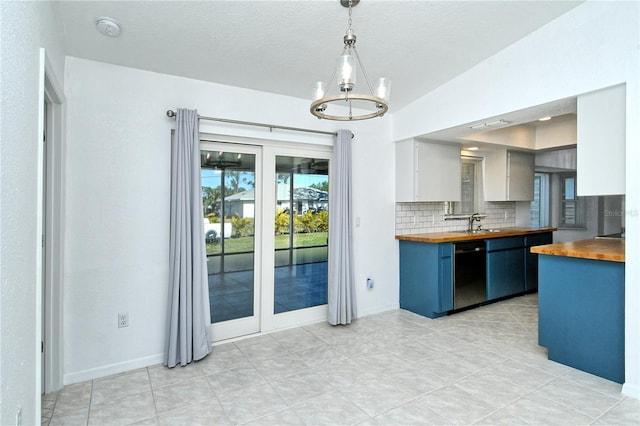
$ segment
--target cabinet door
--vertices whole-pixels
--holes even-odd
[[[485,180],[484,184],[485,196],[485,201],[529,201],[533,200],[534,196],[533,192],[534,188],[535,164],[535,157],[533,153],[514,151],[501,150],[492,152],[485,157],[484,163]]]
[[[507,201],[506,187],[507,163],[507,150],[499,150],[488,153],[485,157],[484,162],[484,196],[486,201]]]
[[[439,143],[428,142],[412,139],[396,142],[396,202],[461,201],[460,150],[458,146]]]
[[[447,145],[435,143],[417,142],[416,145],[416,201],[461,201],[461,165],[460,148],[456,145]]]
[[[507,174],[507,201],[532,201],[534,198],[534,189],[535,161],[534,154],[530,153],[514,151],[508,151]]]
[[[487,299],[491,300],[506,296],[517,294],[524,291],[524,252],[522,247],[518,248],[504,250],[487,253]]]
[[[395,142],[396,166],[396,202],[412,202],[416,201],[415,184],[415,143],[413,139]]]
[[[415,313],[432,318],[441,316],[440,287],[440,277],[439,273],[440,261],[439,244],[434,244],[406,241],[399,241],[400,281],[400,307]]]

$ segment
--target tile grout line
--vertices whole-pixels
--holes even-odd
[[[91,386],[89,398],[89,402],[87,412],[86,425],[88,426],[91,418],[92,410],[91,405],[93,397],[93,394],[94,380],[91,380]]]
[[[159,421],[159,417],[154,390],[154,387],[151,380],[151,375],[149,371],[149,367],[145,368],[149,384],[149,386],[153,403],[154,407],[155,415],[155,419]]]

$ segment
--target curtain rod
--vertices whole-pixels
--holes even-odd
[[[309,129],[292,127],[268,124],[236,120],[211,117],[198,115],[198,118],[204,120],[215,121],[234,124],[263,127],[268,128],[272,131],[274,129],[278,129],[294,131],[311,133],[322,134],[337,136],[337,132],[332,132]],[[167,110],[166,113],[167,117],[172,118],[176,117],[176,113],[172,110]],[[352,138],[355,136],[352,132]]]

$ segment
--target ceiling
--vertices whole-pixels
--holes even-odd
[[[342,38],[347,26],[348,11],[336,0],[257,1],[210,1],[55,1],[54,9],[63,30],[66,53],[76,57],[295,97],[309,98],[314,81],[328,81],[343,45]],[[358,37],[358,51],[371,80],[383,76],[392,79],[391,114],[578,5],[581,1],[404,1],[362,0],[353,10],[353,27]],[[119,38],[109,38],[96,31],[96,17],[107,16],[117,19],[123,28]]]
[[[575,122],[577,109],[577,99],[574,97],[534,106],[521,110],[511,112],[494,117],[490,117],[478,122],[467,123],[462,125],[433,132],[422,136],[422,138],[432,140],[454,142],[458,143],[462,146],[478,146],[484,151],[489,151],[493,148],[499,148],[500,143],[482,143],[492,139],[491,134],[506,128],[514,128],[518,126],[540,127],[556,125],[560,121],[571,120]],[[538,121],[544,117],[553,117],[551,121]],[[488,123],[491,124],[485,127],[477,128]]]

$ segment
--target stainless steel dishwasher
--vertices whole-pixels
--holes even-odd
[[[464,242],[454,243],[454,310],[463,308],[485,302],[487,297],[486,286],[486,245],[484,240],[474,240]]]

